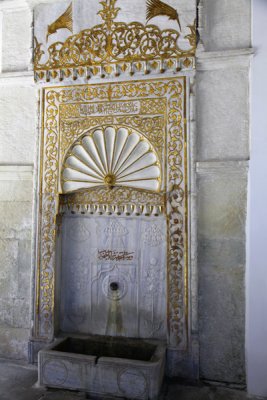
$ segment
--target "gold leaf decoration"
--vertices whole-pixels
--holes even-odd
[[[50,25],[48,26],[47,35],[47,41],[49,36],[55,33],[60,29],[67,29],[71,32],[73,32],[73,26],[72,7],[72,3],[71,3],[64,13],[54,22]]]
[[[120,10],[120,8],[116,8],[115,5],[117,1],[118,0],[110,0],[108,3],[108,0],[103,0],[105,1],[100,1],[101,6],[102,4],[103,10],[99,11],[98,13],[104,21],[109,25],[111,24],[113,20],[117,17],[118,13]]]
[[[80,68],[82,67],[78,68],[77,73],[78,71],[79,76],[83,76],[84,74],[84,68]]]
[[[97,75],[99,72],[99,68],[95,67],[93,67],[92,70],[93,75]]]
[[[44,53],[45,55],[44,51],[41,50],[42,44],[38,42],[38,41],[36,37],[34,37],[34,61],[35,63],[39,63],[43,55]]]
[[[104,71],[108,74],[112,74],[113,72],[113,66],[112,65],[108,65],[104,67]]]
[[[104,0],[100,2],[103,8],[98,14],[103,18],[103,23],[82,31],[79,33],[71,36],[64,42],[56,42],[50,45],[46,54],[42,49],[42,45],[35,38],[34,61],[34,71],[84,67],[102,67],[112,64],[123,71],[127,64],[127,70],[134,63],[147,62],[157,60],[162,62],[171,59],[178,59],[182,57],[194,57],[196,46],[196,29],[195,24],[189,26],[190,34],[186,36],[191,46],[188,50],[181,49],[178,44],[179,32],[173,29],[160,30],[156,25],[145,25],[139,22],[133,22],[127,23],[114,21],[121,9],[115,7],[117,0]],[[148,20],[155,17],[160,11],[162,15],[169,16],[170,19],[179,19],[177,11],[159,0],[147,0],[148,8],[147,16]],[[72,30],[72,4],[53,24],[48,27],[49,35],[60,29],[64,28]]]
[[[163,2],[159,0],[147,0],[147,22],[153,18],[159,16],[168,16],[170,20],[177,20],[180,30],[181,32],[181,26],[178,13],[174,8]]]
[[[128,64],[122,64],[121,69],[124,73],[125,72],[128,70]]]
[[[167,66],[170,70],[175,64],[174,61],[170,59],[170,60],[167,61]]]
[[[135,65],[137,70],[140,71],[142,70],[143,66],[144,65],[140,62],[137,62]]]
[[[64,72],[64,73],[67,78],[71,76],[71,70],[70,69],[66,69]]]
[[[57,71],[53,71],[52,70],[51,75],[54,80],[57,76],[58,75]]]
[[[190,34],[186,35],[185,38],[188,39],[189,42],[192,47],[196,48],[197,44],[197,32],[196,19],[193,24],[194,25],[188,25],[188,27],[190,30]]]
[[[187,58],[183,61],[183,65],[187,68],[191,66],[190,65],[192,64],[192,61],[188,58]]]
[[[157,69],[159,65],[157,61],[154,61],[150,63],[151,67],[156,70]]]

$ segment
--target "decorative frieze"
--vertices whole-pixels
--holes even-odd
[[[34,68],[36,81],[41,81],[51,82],[67,80],[76,80],[80,78],[90,79],[94,77],[117,77],[123,74],[130,76],[136,74],[163,73],[167,71],[174,74],[183,70],[192,70],[194,66],[194,59],[196,48],[196,24],[194,19],[181,31],[180,18],[176,9],[165,3],[158,0],[147,0],[146,13],[142,19],[148,21],[160,17],[167,17],[171,20],[176,21],[176,29],[160,29],[157,25],[136,21],[127,23],[115,21],[123,12],[127,12],[127,3],[124,10],[116,6],[117,0],[107,0],[100,2],[101,9],[97,11],[97,15],[101,18],[102,22],[92,27],[81,30],[73,34],[75,27],[80,25],[79,14],[80,8],[74,4],[69,4],[65,10],[59,12],[57,17],[54,21],[46,8],[49,24],[45,28],[38,12],[35,22],[34,53]],[[55,34],[59,37],[62,31],[68,34],[67,39],[53,42],[47,46],[47,41],[53,41]],[[42,17],[46,16],[43,11]]]

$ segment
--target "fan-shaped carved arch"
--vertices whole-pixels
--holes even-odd
[[[161,184],[161,169],[158,155],[149,142],[138,131],[122,127],[115,127],[109,126],[95,129],[85,134],[75,142],[66,155],[62,171],[62,185],[63,193],[66,193],[105,185],[111,188],[115,186],[122,186],[153,191],[159,191]]]

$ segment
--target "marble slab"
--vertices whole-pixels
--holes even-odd
[[[166,339],[167,335],[166,312],[167,308],[166,293],[166,220],[164,216],[154,217],[148,217],[88,216],[76,215],[63,217],[62,232],[62,262],[59,280],[60,284],[60,327],[63,332],[88,333],[106,335]],[[117,290],[112,290],[112,284],[117,284]]]

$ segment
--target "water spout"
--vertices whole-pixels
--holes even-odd
[[[122,312],[120,300],[120,290],[119,283],[115,282],[110,282],[110,287],[111,299],[108,314],[107,324],[106,329],[106,335],[111,336],[122,336],[124,331],[123,329],[123,325]]]

